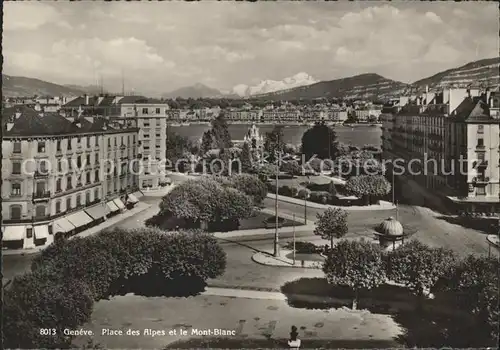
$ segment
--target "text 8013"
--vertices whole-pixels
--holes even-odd
[[[41,336],[42,335],[49,336],[56,335],[56,329],[52,328],[47,328],[49,329],[43,328],[41,328],[39,332]]]

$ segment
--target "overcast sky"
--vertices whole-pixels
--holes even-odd
[[[445,69],[455,67],[471,61],[498,56],[498,5],[490,2],[459,3],[453,2],[373,2],[361,1],[345,3],[309,2],[238,3],[232,2],[110,2],[4,2],[3,49],[5,74],[33,77],[57,83],[87,85],[94,84],[101,73],[107,90],[121,90],[121,71],[125,72],[127,90],[165,92],[200,82],[219,89],[230,89],[237,84],[254,84],[265,79],[279,80],[303,71],[320,80],[330,80],[370,72],[404,82],[411,82]]]

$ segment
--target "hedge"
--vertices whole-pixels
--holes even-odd
[[[106,231],[94,236],[60,241],[49,246],[33,261],[31,273],[15,278],[4,294],[4,340],[7,348],[60,348],[69,346],[73,337],[62,337],[63,328],[76,329],[90,320],[93,302],[121,292],[160,292],[164,295],[175,295],[182,291],[184,296],[201,291],[207,279],[217,277],[224,272],[226,265],[226,254],[214,238],[200,231],[178,232],[166,232],[156,229],[145,228],[132,230],[117,229],[112,231]],[[50,336],[39,334],[41,328],[55,328],[59,336]]]
[[[327,204],[331,202],[332,200],[332,196],[329,192],[325,191],[314,191],[310,193],[310,199],[311,201],[323,204]]]

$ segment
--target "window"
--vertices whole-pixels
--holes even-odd
[[[136,142],[136,137],[137,136],[133,135],[133,144],[137,143]]]
[[[111,140],[112,139],[108,138],[108,147],[111,147]]]
[[[94,194],[94,200],[99,200],[99,189],[95,189]]]
[[[90,184],[91,182],[91,173],[89,172],[87,173],[86,174],[86,184]]]
[[[150,136],[150,135],[145,133],[143,136],[145,137],[143,138],[149,138]]]
[[[96,169],[95,174],[94,181],[97,182],[99,181],[99,171],[97,170]]]
[[[478,125],[478,133],[483,134],[484,132],[484,125]]]
[[[21,142],[14,142],[13,147],[13,153],[21,153]]]
[[[38,142],[37,149],[39,154],[40,153],[45,153],[45,142]]]
[[[142,108],[142,114],[148,114],[148,108]]]
[[[68,145],[67,149],[70,150],[72,149],[72,144],[71,143],[72,139],[68,139],[67,142],[68,140]]]
[[[160,133],[156,133],[155,135],[158,139],[159,137],[160,139],[161,135]]]
[[[86,204],[90,203],[91,201],[90,197],[90,193],[88,190],[85,195],[85,200]]]
[[[94,141],[95,139],[95,146],[98,146],[98,138],[96,135]]]
[[[57,140],[56,145],[56,149],[58,152],[61,151],[61,141],[59,140]]]
[[[81,137],[77,137],[77,143],[78,145],[81,144]]]
[[[13,183],[11,186],[11,195],[14,196],[20,196],[21,194],[21,184],[19,183]]]
[[[46,216],[46,207],[40,205],[36,207],[35,212],[35,217],[40,218]]]
[[[155,112],[156,114],[160,114],[161,113],[160,108],[156,108]]]
[[[21,163],[19,162],[14,162],[12,163],[13,167],[12,173],[15,174],[21,174]]]
[[[59,159],[57,162],[58,172],[62,172],[62,159]]]
[[[161,119],[156,119],[156,126],[161,126]]]
[[[124,145],[124,138],[125,137],[121,136],[121,145]]]
[[[476,190],[476,195],[486,195],[486,188],[484,187],[477,187]]]
[[[72,181],[72,177],[71,176],[67,176],[66,187],[67,190],[72,189],[73,185]]]
[[[87,147],[90,148],[91,144],[91,137],[89,136],[87,136]]]
[[[78,194],[76,196],[76,207],[82,206],[81,205],[81,196],[82,195]]]
[[[21,219],[21,215],[22,207],[19,205],[11,205],[10,208],[10,218],[13,219]]]
[[[67,197],[66,200],[66,210],[70,210],[72,208],[71,197]]]
[[[61,202],[59,201],[57,201],[55,205],[55,210],[56,214],[60,213],[61,211]]]
[[[78,156],[77,159],[77,167],[80,168],[81,168],[82,162],[81,156]]]
[[[62,190],[61,181],[62,183],[61,179],[57,179],[56,182],[56,192],[60,192]]]
[[[114,140],[114,146],[117,146],[117,137],[115,137]]]
[[[481,152],[478,152],[477,155],[479,161],[484,161],[485,159],[485,153]]]
[[[91,156],[89,153],[86,158],[86,165],[90,165],[91,163]]]
[[[47,163],[48,162],[42,161],[38,164],[38,169],[41,174],[47,174]]]
[[[484,146],[484,139],[482,138],[478,138],[477,142],[477,146],[480,147]]]

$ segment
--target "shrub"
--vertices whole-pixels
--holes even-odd
[[[296,253],[311,254],[318,253],[323,251],[322,247],[317,247],[314,243],[301,241],[296,241],[295,243],[295,247]],[[288,242],[285,246],[286,249],[292,249],[293,251],[293,242]]]
[[[310,194],[310,199],[311,201],[323,204],[327,204],[331,202],[332,198],[331,194],[329,192],[323,191],[312,191]]]
[[[278,193],[279,194],[285,196],[291,197],[295,197],[296,196],[298,192],[297,188],[288,186],[283,186],[279,188]]]
[[[300,189],[297,194],[297,198],[304,199],[308,199],[311,191],[307,189]]]
[[[323,268],[323,270],[329,283],[336,285],[347,286],[351,288],[354,292],[353,309],[356,309],[358,292],[362,290],[369,290],[378,286],[385,282],[385,267],[380,247],[367,241],[354,241],[342,240],[335,245],[329,252]]]
[[[68,348],[71,343],[72,337],[68,337],[63,334],[64,329],[75,329],[90,320],[93,306],[93,295],[86,284],[79,280],[71,279],[54,282],[51,276],[47,276],[44,271],[40,270],[35,273],[30,273],[15,278],[9,289],[4,292],[3,317],[3,339],[5,348]],[[54,334],[41,334],[40,329],[55,330]]]

